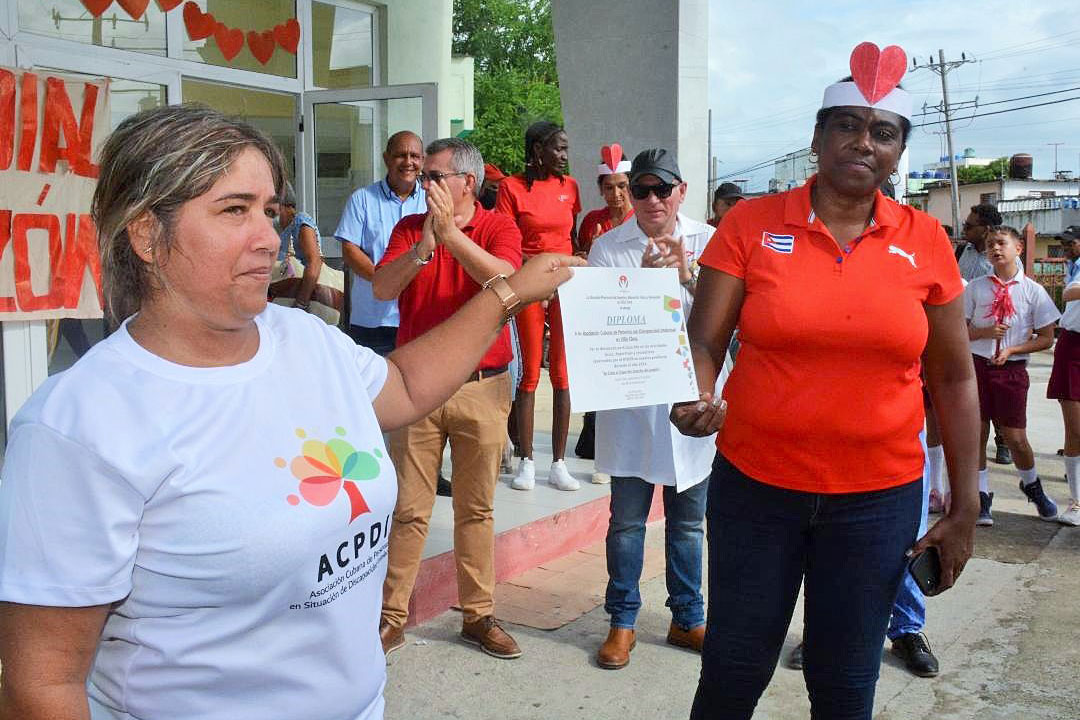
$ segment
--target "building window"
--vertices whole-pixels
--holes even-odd
[[[296,17],[296,5],[294,0],[194,0],[203,13],[210,12],[217,21],[227,27],[241,30],[243,35],[242,45],[237,53],[229,59],[225,58],[214,35],[204,39],[192,40],[184,27],[183,58],[192,61],[292,78],[297,77],[297,67],[296,56],[276,44],[272,46],[273,51],[266,63],[262,63],[252,52],[247,36],[249,30],[261,33],[273,30],[275,26],[283,24]]]
[[[164,56],[166,52],[165,15],[155,2],[150,2],[142,16],[136,21],[116,3],[109,6],[100,16],[95,18],[80,0],[18,0],[18,21],[20,30],[70,41]]]
[[[370,11],[323,2],[312,2],[312,78],[314,85],[327,89],[372,87],[377,84],[374,69],[375,48],[374,37],[376,25],[374,13]]]
[[[275,142],[285,158],[286,172],[291,180],[295,177],[295,141],[297,106],[295,96],[285,93],[271,92],[183,77],[181,90],[184,102],[196,102],[204,104],[227,115],[238,116],[268,134]]]
[[[980,193],[980,204],[989,204],[996,205],[999,199],[999,193]]]

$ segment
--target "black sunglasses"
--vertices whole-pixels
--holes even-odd
[[[446,178],[457,176],[467,175],[468,173],[464,171],[460,172],[443,173],[436,171],[432,171],[427,173],[423,172],[418,173],[418,178],[422,185],[429,182],[439,183],[442,180]]]
[[[639,200],[645,200],[651,192],[659,199],[663,200],[669,197],[677,185],[664,183],[653,185],[631,184],[629,188],[632,197]]]

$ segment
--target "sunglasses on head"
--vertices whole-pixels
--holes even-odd
[[[677,184],[660,183],[655,185],[631,184],[629,188],[631,196],[639,200],[645,200],[651,192],[659,199],[664,199],[669,198]]]
[[[429,182],[439,183],[442,180],[450,177],[467,175],[468,173],[463,171],[459,172],[442,173],[437,171],[433,171],[429,172],[420,172],[417,176],[422,185]]]

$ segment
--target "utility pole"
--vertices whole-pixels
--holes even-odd
[[[959,238],[960,218],[958,181],[951,125],[951,117],[952,109],[949,102],[947,77],[948,73],[964,64],[975,61],[968,58],[963,53],[960,61],[945,62],[944,49],[938,49],[938,62],[934,63],[931,55],[931,60],[928,64],[921,66],[929,69],[940,76],[943,94],[942,111],[944,118],[946,136],[949,159],[952,208],[952,225],[955,239]],[[914,68],[919,69],[918,61],[913,61]]]
[[[1063,142],[1056,142],[1052,143],[1047,143],[1048,146],[1054,146],[1054,176],[1056,180],[1058,176],[1058,147],[1064,144]]]

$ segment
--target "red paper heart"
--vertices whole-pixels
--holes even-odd
[[[117,0],[118,4],[127,12],[132,19],[139,20],[145,12],[149,4],[149,0]]]
[[[82,0],[82,4],[86,7],[93,17],[100,17],[104,12],[112,3],[113,0]]]
[[[871,105],[888,95],[899,83],[906,71],[906,54],[900,47],[892,45],[880,50],[874,43],[864,42],[855,47],[850,58],[850,67],[853,79],[857,87]]]
[[[190,0],[183,6],[183,18],[190,39],[194,41],[200,40],[208,37],[213,34],[216,25],[216,21],[213,15],[209,13],[203,13],[197,4]]]
[[[174,9],[184,0],[157,0],[158,5],[164,12],[168,12]]]
[[[273,35],[278,44],[285,50],[292,54],[296,54],[300,37],[300,26],[297,20],[293,18],[273,28]]]
[[[244,35],[242,30],[228,27],[222,23],[218,22],[215,27],[214,32],[214,37],[219,48],[225,60],[229,61],[235,57],[240,51],[244,44]]]
[[[268,30],[261,33],[250,31],[247,34],[247,44],[252,54],[260,63],[265,65],[270,59],[274,52],[276,46],[276,42],[272,31]]]
[[[604,164],[608,166],[614,174],[619,163],[623,157],[623,151],[621,147],[617,142],[610,145],[602,147],[601,154]]]

